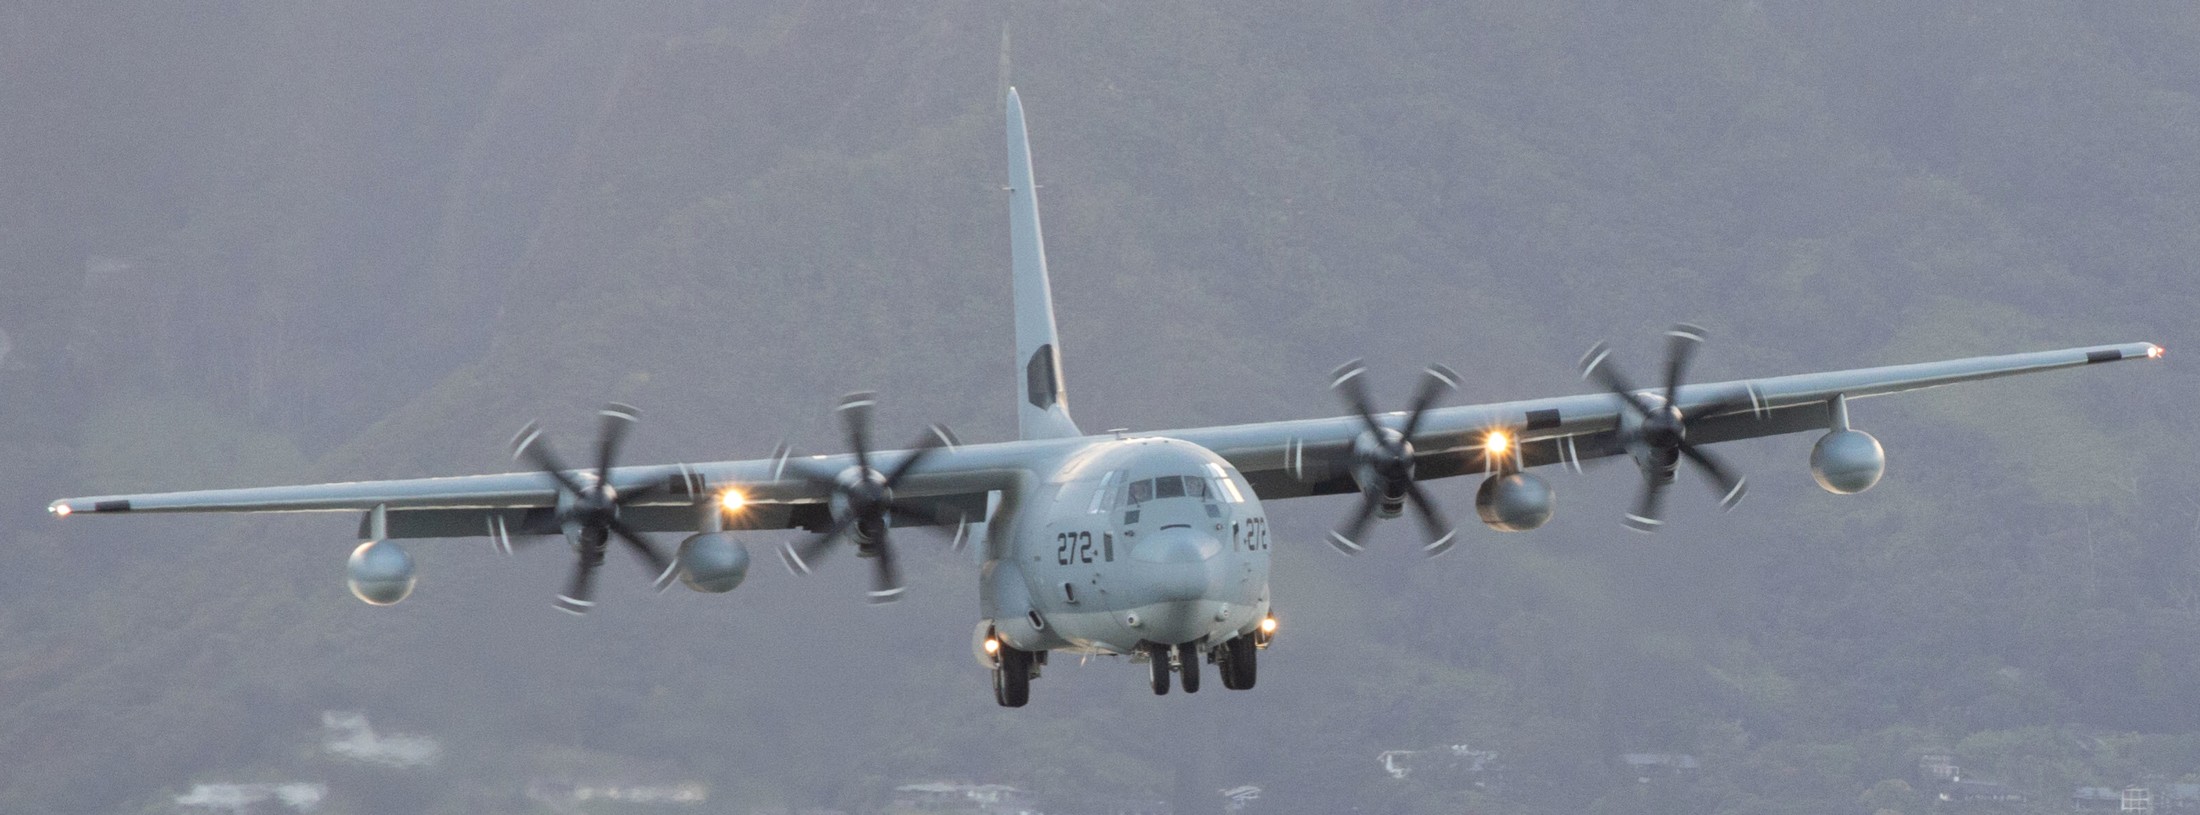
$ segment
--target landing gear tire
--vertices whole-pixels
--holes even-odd
[[[1171,659],[1171,647],[1164,644],[1154,644],[1149,646],[1151,686],[1155,695],[1167,695],[1170,689]]]
[[[1218,670],[1222,676],[1224,687],[1231,690],[1248,690],[1253,688],[1257,679],[1257,660],[1259,651],[1251,635],[1245,635],[1225,641],[1217,654]]]
[[[997,702],[1002,707],[1019,708],[1028,704],[1033,653],[1003,646],[998,654],[998,664],[993,673],[994,688]]]
[[[1183,690],[1187,694],[1198,692],[1201,681],[1200,661],[1201,655],[1198,642],[1181,643],[1177,648],[1177,664]]]

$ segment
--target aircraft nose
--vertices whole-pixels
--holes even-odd
[[[1134,547],[1130,553],[1133,560],[1157,565],[1147,568],[1147,580],[1157,599],[1165,601],[1185,601],[1202,599],[1208,592],[1211,581],[1209,561],[1222,550],[1221,541],[1211,535],[1200,533],[1187,526],[1173,526],[1160,530]]]
[[[1135,546],[1130,554],[1133,559],[1153,563],[1199,563],[1221,552],[1221,541],[1212,536],[1196,532],[1188,525],[1172,525],[1161,529]]]

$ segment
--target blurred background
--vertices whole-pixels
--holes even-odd
[[[1173,2],[113,2],[0,2],[0,767],[0,809],[19,812],[575,812],[892,810],[915,782],[1013,784],[1049,813],[1221,812],[1234,788],[1248,812],[1929,812],[1994,781],[2002,812],[2066,812],[2094,791],[2146,785],[2164,806],[2200,772],[2200,531],[2193,380],[2179,361],[2200,302],[2200,5],[2168,2]],[[533,417],[578,451],[606,399],[642,407],[629,462],[698,461],[839,449],[830,406],[848,390],[881,391],[880,436],[898,442],[939,420],[970,441],[1014,436],[1002,109],[1003,81],[1019,87],[1030,116],[1071,404],[1084,428],[1165,428],[1340,414],[1324,375],[1345,358],[1367,357],[1379,402],[1401,404],[1425,363],[1464,371],[1463,402],[1583,393],[1575,358],[1599,338],[1646,379],[1675,320],[1711,329],[1696,378],[1714,380],[2144,339],[2170,348],[2167,365],[2112,366],[1855,403],[1854,421],[1887,444],[1890,474],[1873,492],[1837,499],[1810,483],[1807,435],[1722,445],[1754,489],[1732,514],[1686,475],[1658,537],[1624,531],[1631,467],[1553,475],[1558,518],[1530,535],[1467,528],[1454,554],[1423,561],[1409,522],[1379,527],[1369,556],[1345,560],[1319,541],[1354,498],[1277,503],[1275,598],[1284,627],[1254,692],[1151,697],[1141,665],[1057,659],[1023,710],[999,710],[970,651],[976,567],[944,549],[909,558],[910,600],[864,606],[865,571],[843,558],[800,580],[771,565],[775,533],[750,537],[759,567],[733,595],[650,594],[643,570],[617,559],[587,619],[550,608],[570,561],[551,547],[499,558],[483,540],[418,542],[419,591],[396,608],[365,607],[342,584],[356,519],[346,515],[49,519],[47,500],[87,494],[508,471],[508,435]],[[707,790],[701,803],[589,800],[588,785]],[[1471,520],[1472,478],[1431,485],[1456,519]]]

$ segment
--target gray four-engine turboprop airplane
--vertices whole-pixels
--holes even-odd
[[[1809,465],[1818,483],[1835,494],[1867,490],[1885,470],[1878,440],[1849,426],[1849,400],[1954,383],[2163,355],[2156,344],[2133,343],[1703,384],[1682,384],[1702,329],[1676,326],[1658,388],[1638,389],[1614,370],[1601,343],[1582,362],[1603,393],[1459,407],[1435,406],[1459,378],[1441,366],[1430,368],[1406,412],[1377,413],[1356,363],[1339,368],[1332,382],[1353,414],[1332,418],[1132,433],[1086,434],[1072,421],[1067,405],[1022,106],[1009,90],[1007,132],[1019,439],[960,445],[940,429],[907,450],[874,451],[869,436],[871,397],[853,394],[841,406],[850,454],[654,466],[612,466],[636,412],[622,404],[608,407],[591,469],[568,469],[531,425],[514,440],[514,453],[538,471],[475,476],[77,498],[53,502],[51,513],[352,511],[362,513],[347,583],[366,603],[393,604],[410,594],[414,565],[395,539],[487,536],[498,548],[562,534],[579,555],[558,607],[578,614],[592,608],[594,575],[614,540],[650,565],[661,587],[676,576],[698,592],[726,592],[743,583],[751,559],[737,532],[802,528],[817,534],[778,553],[791,570],[806,571],[826,551],[846,545],[873,562],[875,601],[894,600],[903,590],[889,530],[909,526],[953,528],[957,545],[980,522],[976,655],[992,673],[998,703],[1022,707],[1050,652],[1117,654],[1148,662],[1153,690],[1166,694],[1173,675],[1188,693],[1199,687],[1202,660],[1213,664],[1227,689],[1253,688],[1258,655],[1274,632],[1269,581],[1272,538],[1262,501],[1357,492],[1362,502],[1329,542],[1350,554],[1372,520],[1415,512],[1433,555],[1452,546],[1456,533],[1419,482],[1461,475],[1483,476],[1474,504],[1483,523],[1505,532],[1535,529],[1553,513],[1552,491],[1533,469],[1625,454],[1635,461],[1645,484],[1625,523],[1644,532],[1658,527],[1663,493],[1684,461],[1703,471],[1729,507],[1744,494],[1744,481],[1703,447],[1724,440],[1820,431]],[[653,531],[690,533],[667,558],[644,535]]]

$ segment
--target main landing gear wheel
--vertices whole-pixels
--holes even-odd
[[[1222,677],[1224,688],[1232,690],[1248,690],[1254,687],[1257,677],[1257,661],[1258,649],[1251,635],[1244,635],[1225,641],[1216,653],[1218,670]]]
[[[1157,695],[1167,695],[1170,689],[1171,657],[1171,647],[1164,644],[1153,644],[1148,646],[1151,670],[1150,675],[1153,692]]]
[[[1195,693],[1199,690],[1201,677],[1199,665],[1201,653],[1197,642],[1187,642],[1177,646],[1177,663],[1183,689],[1185,693]]]
[[[998,655],[998,664],[993,673],[994,686],[997,703],[1003,707],[1020,708],[1028,704],[1033,654],[1003,645]]]

